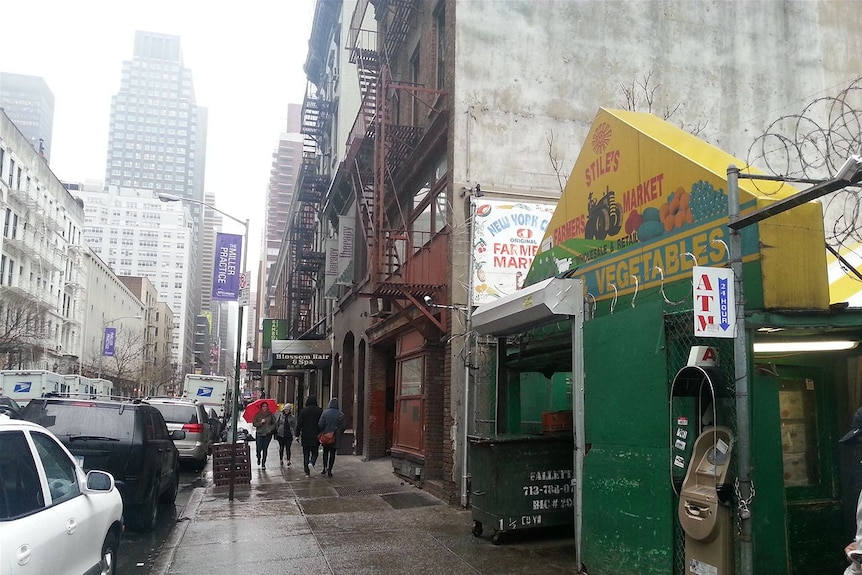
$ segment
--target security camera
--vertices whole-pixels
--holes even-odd
[[[429,295],[425,295],[423,298],[426,306],[430,306],[429,307],[433,305],[433,301],[431,297]]]

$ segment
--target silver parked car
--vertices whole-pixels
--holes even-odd
[[[201,471],[206,464],[208,451],[211,441],[211,428],[205,407],[196,400],[180,398],[170,398],[152,397],[144,401],[160,411],[170,431],[181,430],[186,432],[184,439],[174,441],[179,453],[180,460],[189,462],[195,471]]]

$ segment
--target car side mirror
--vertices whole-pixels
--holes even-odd
[[[182,430],[173,430],[172,432],[171,430],[169,437],[173,440],[181,440],[186,438],[186,431]]]
[[[109,473],[98,470],[90,470],[86,476],[86,488],[87,492],[101,493],[102,492],[109,492],[113,490],[115,486],[115,482],[113,476]]]

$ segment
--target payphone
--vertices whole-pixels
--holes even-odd
[[[717,370],[718,364],[717,352],[714,347],[696,346],[691,348],[688,363],[678,371],[671,383],[670,396],[670,441],[671,445],[670,472],[671,482],[674,493],[678,496],[690,461],[694,442],[705,427],[718,425],[724,420],[722,416],[731,399],[727,386],[721,383]]]
[[[726,575],[734,572],[732,516],[731,508],[724,500],[732,483],[731,470],[731,456],[733,445],[733,435],[728,427],[712,426],[706,428],[695,441],[691,459],[682,485],[678,510],[678,516],[685,535],[685,572],[700,575]]]

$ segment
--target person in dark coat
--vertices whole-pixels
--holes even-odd
[[[269,410],[269,404],[263,403],[260,409],[253,419],[253,426],[255,427],[257,463],[264,469],[266,468],[267,453],[272,436],[275,432],[275,417]]]
[[[335,440],[333,444],[323,445],[323,467],[322,474],[332,477],[332,470],[343,430],[345,417],[343,412],[339,408],[338,399],[333,397],[330,401],[327,409],[323,411],[318,421],[318,428],[321,433],[334,433]]]
[[[291,466],[291,446],[295,432],[296,418],[292,413],[292,404],[286,403],[281,411],[276,418],[276,439],[279,445],[279,455],[280,463],[283,463],[286,451],[287,466]]]
[[[296,428],[297,440],[301,443],[303,450],[303,466],[306,477],[310,476],[309,464],[313,467],[316,463],[318,456],[319,447],[318,434],[318,422],[323,410],[318,406],[316,396],[309,396],[306,401],[305,406],[297,415]]]

